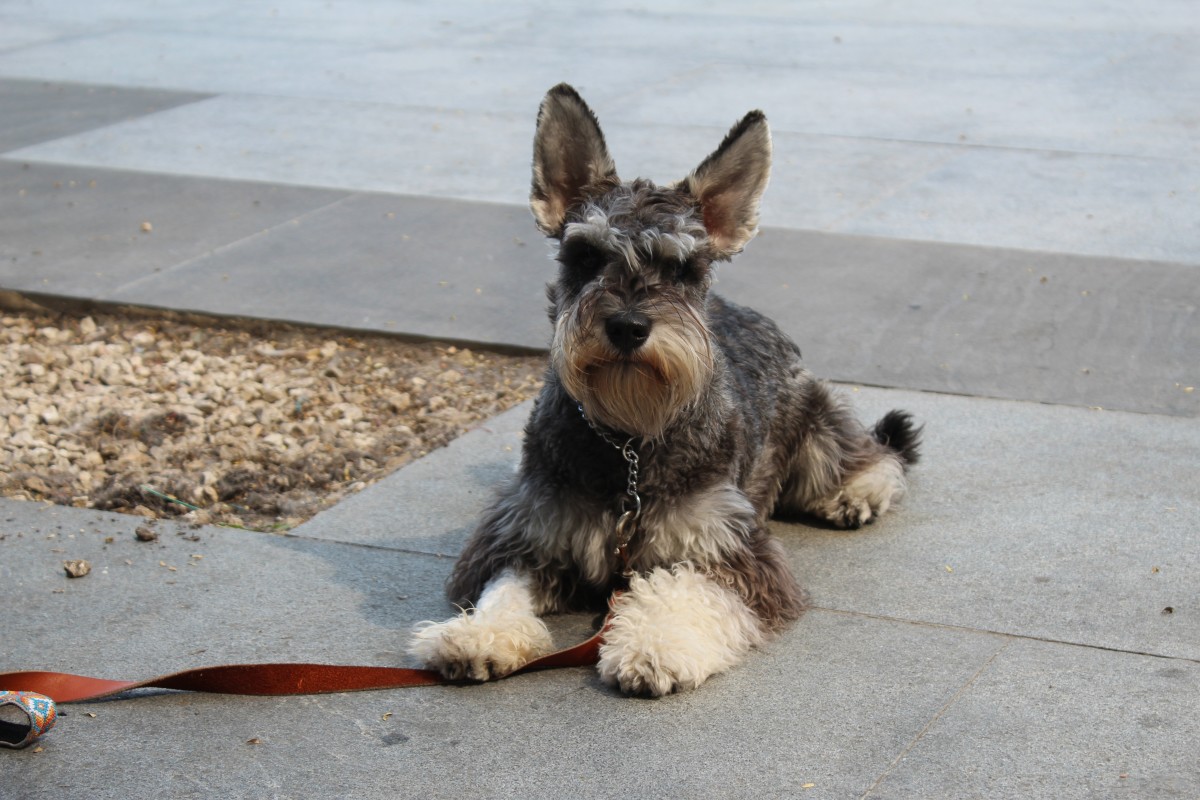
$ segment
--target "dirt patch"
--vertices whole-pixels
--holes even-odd
[[[505,355],[436,344],[415,344],[380,335],[356,335],[322,329],[108,313],[3,312],[0,316],[0,494],[9,497],[133,513],[148,518],[177,517],[262,530],[285,530],[464,433],[476,424],[536,394],[545,368],[543,357]]]

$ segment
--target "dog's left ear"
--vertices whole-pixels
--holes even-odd
[[[739,252],[757,232],[760,200],[768,182],[772,150],[770,134],[765,115],[757,110],[751,112],[732,128],[719,147],[700,164],[681,184],[698,202],[710,240],[716,247],[721,257],[727,258]]]
[[[533,171],[530,204],[537,226],[548,236],[561,237],[567,212],[592,192],[607,190],[619,183],[614,162],[609,154],[596,117],[574,88],[564,83],[550,89],[543,101],[539,111],[534,142]]]

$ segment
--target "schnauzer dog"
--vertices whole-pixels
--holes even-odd
[[[602,605],[617,590],[598,666],[601,679],[627,693],[656,696],[698,686],[801,615],[805,602],[780,545],[767,530],[772,513],[816,515],[841,528],[856,528],[881,516],[906,492],[906,467],[917,461],[920,432],[905,412],[890,411],[868,432],[844,403],[802,366],[799,350],[768,318],[709,293],[715,265],[739,253],[757,231],[759,201],[768,180],[772,144],[764,113],[754,110],[733,127],[719,147],[683,180],[663,187],[644,179],[620,180],[595,116],[573,88],[563,83],[546,94],[537,118],[530,203],[538,228],[557,245],[558,280],[548,286],[553,336],[546,380],[526,428],[520,470],[491,505],[453,569],[447,592],[465,611],[454,619],[418,625],[410,649],[414,655],[449,678],[483,680],[507,674],[553,647],[541,614]]]

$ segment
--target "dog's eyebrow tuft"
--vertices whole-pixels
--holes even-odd
[[[702,226],[695,223],[689,218],[680,216],[675,230],[647,229],[640,234],[641,248],[651,258],[683,262],[691,258],[703,240],[704,232]]]
[[[673,214],[661,221],[658,227],[642,229],[636,232],[627,229],[632,213],[632,204],[628,198],[620,197],[608,210],[591,203],[583,209],[582,221],[567,223],[563,236],[563,244],[572,239],[581,238],[602,249],[619,254],[630,272],[637,272],[643,263],[654,260],[684,262],[693,256],[705,240],[706,232],[701,223],[688,213]]]
[[[599,248],[620,254],[629,270],[637,270],[638,260],[634,243],[626,233],[611,223],[609,216],[605,211],[591,204],[584,210],[584,221],[569,223],[564,230],[563,240],[582,238]]]

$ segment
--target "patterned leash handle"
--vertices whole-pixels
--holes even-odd
[[[48,731],[54,726],[57,716],[55,702],[48,697],[33,692],[19,691],[0,691],[0,747],[13,748],[23,748]]]

